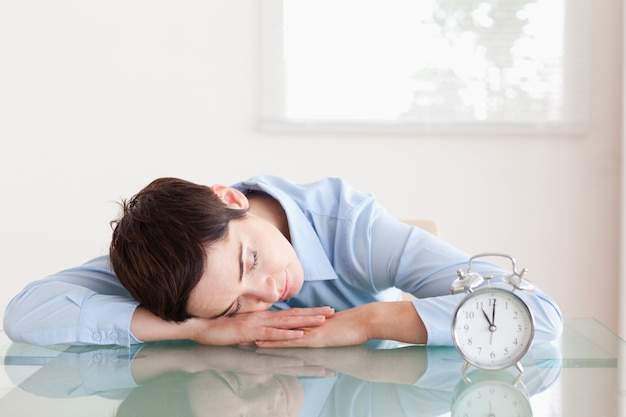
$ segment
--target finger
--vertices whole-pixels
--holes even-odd
[[[297,343],[293,343],[293,341],[279,340],[259,340],[254,343],[261,348],[271,349],[292,348],[300,346]]]
[[[260,329],[255,334],[254,340],[281,341],[296,340],[301,338],[305,335],[303,330],[281,329],[274,328],[270,327],[265,327]]]
[[[301,316],[283,315],[281,316],[258,316],[240,317],[241,322],[244,323],[245,328],[250,329],[272,328],[279,329],[299,329],[311,327],[317,327],[325,323],[326,317],[322,315],[310,316]]]
[[[311,316],[322,315],[328,318],[333,316],[335,312],[334,308],[327,306],[322,307],[302,308],[289,308],[291,309],[273,311],[272,313],[281,315],[300,316]]]
[[[276,321],[271,321],[265,325],[282,329],[297,329],[309,327],[316,327],[324,324],[326,320],[326,317],[322,315],[318,315],[314,316],[287,316],[281,317]]]

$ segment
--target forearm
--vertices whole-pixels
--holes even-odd
[[[98,294],[87,288],[61,282],[47,281],[31,285],[15,297],[7,308],[4,319],[4,331],[14,342],[25,342],[37,345],[67,344],[76,345],[96,344],[105,345],[115,344],[129,346],[129,324],[137,303],[133,299],[121,296]]]
[[[423,344],[427,343],[427,332],[423,322],[410,301],[402,301],[400,302],[380,302],[372,303],[359,307],[364,310],[362,325],[367,333],[367,339],[377,339],[394,340],[406,343]]]
[[[342,311],[327,319],[325,323],[317,327],[303,328],[304,333],[303,337],[290,340],[269,341],[267,340],[257,341],[257,345],[264,347],[327,347],[359,345],[371,339],[383,339],[394,340],[407,343],[424,344],[428,338],[424,325],[411,302],[373,302]]]
[[[194,324],[192,319],[182,322],[166,321],[155,315],[143,307],[139,306],[135,311],[131,319],[130,330],[135,338],[143,342],[167,341],[174,340],[194,340]]]
[[[114,344],[128,346],[130,342],[129,337],[129,325],[133,314],[138,304],[121,285],[111,270],[107,257],[99,257],[79,266],[61,271],[28,285],[14,297],[6,308],[3,326],[6,333],[13,341],[41,345],[64,344],[81,345],[92,344],[109,345]]]

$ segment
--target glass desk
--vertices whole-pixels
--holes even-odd
[[[47,348],[11,343],[4,333],[0,331],[0,416],[64,416],[151,416],[298,416],[302,417],[397,416],[441,416],[482,417],[564,416],[571,417],[626,416],[624,404],[624,342],[597,321],[590,319],[568,319],[561,339],[555,344],[534,346],[523,360],[524,373],[520,374],[515,367],[495,373],[469,368],[464,375],[461,370],[463,362],[453,347],[398,346],[388,342],[374,342],[364,346],[324,349],[300,349],[256,351],[231,347],[207,347],[186,343],[150,344],[131,349],[116,347],[76,347],[58,346]]]

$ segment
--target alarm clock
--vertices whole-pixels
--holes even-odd
[[[523,277],[527,269],[517,272],[514,259],[509,255],[494,253],[485,253],[471,257],[468,263],[467,271],[459,270],[451,288],[452,293],[464,292],[468,294],[461,300],[454,314],[452,324],[452,337],[454,345],[465,360],[464,371],[471,365],[484,370],[501,370],[515,365],[522,372],[521,359],[528,351],[534,338],[535,326],[533,314],[524,301],[513,291],[518,290],[533,292],[533,285]],[[502,256],[510,259],[513,265],[512,271],[503,275],[503,281],[512,287],[509,289],[489,286],[490,276],[485,277],[471,270],[472,261],[478,258],[487,256]],[[475,290],[476,287],[486,281],[488,285]]]

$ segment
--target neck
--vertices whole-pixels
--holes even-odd
[[[249,203],[249,213],[272,223],[288,240],[290,240],[289,227],[286,214],[279,202],[268,194],[261,192],[252,192],[247,195]]]

